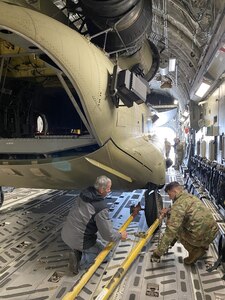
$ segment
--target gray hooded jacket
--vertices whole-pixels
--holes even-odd
[[[111,220],[109,219],[109,215],[107,205],[103,197],[99,195],[94,187],[89,187],[80,193],[71,209],[63,226],[61,234],[63,241],[72,249],[81,250],[87,249],[93,246],[96,242],[97,236],[97,232],[99,232],[103,239],[110,242],[113,241],[117,241],[121,239],[121,234],[114,230]]]

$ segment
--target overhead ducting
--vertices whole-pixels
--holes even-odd
[[[92,42],[93,42],[102,48],[107,52],[112,54],[116,52],[124,53],[126,55],[131,55],[141,48],[143,42],[147,35],[149,35],[151,30],[152,14],[152,5],[150,0],[131,0],[133,1],[119,0],[99,1],[93,0],[82,0],[80,4],[86,17],[86,22],[89,33],[92,37]]]

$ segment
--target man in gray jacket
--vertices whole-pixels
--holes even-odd
[[[79,268],[88,268],[94,261],[95,257],[105,248],[101,241],[97,239],[97,232],[99,232],[103,239],[109,242],[115,242],[121,239],[126,239],[127,235],[126,231],[120,233],[113,229],[112,222],[109,218],[107,203],[104,199],[111,189],[112,182],[107,176],[101,176],[96,179],[94,186],[89,187],[81,192],[77,198],[68,215],[61,232],[62,239],[73,251],[75,253],[70,255],[70,269],[75,274],[79,273]]]

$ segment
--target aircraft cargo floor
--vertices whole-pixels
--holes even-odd
[[[9,193],[5,193],[5,201],[0,211],[0,299],[32,300],[57,299],[63,299],[64,295],[69,291],[82,273],[74,276],[68,271],[68,260],[69,250],[60,237],[60,231],[64,220],[72,203],[77,191],[66,191],[23,189],[16,189]],[[181,300],[225,300],[225,285],[222,279],[223,273],[221,267],[210,273],[206,269],[213,264],[217,258],[214,246],[210,247],[206,257],[199,261],[193,266],[185,266],[182,259],[188,254],[181,244],[177,243],[162,258],[160,263],[150,263],[150,257],[158,242],[159,236],[165,227],[164,223],[160,232],[157,232],[145,247],[130,268],[117,288],[109,299],[138,300],[150,299]],[[116,271],[138,240],[138,233],[148,230],[147,229],[143,210],[128,227],[128,240],[119,242],[112,252],[112,259],[99,267],[76,299],[82,300],[95,299],[100,292]],[[111,217],[115,228],[119,228],[130,215],[130,205],[140,201],[144,206],[143,190],[137,190],[131,193],[113,192],[107,199]],[[182,181],[182,176],[170,167],[168,174],[168,182],[174,180]],[[161,193],[165,206],[169,205],[170,201],[162,189]]]

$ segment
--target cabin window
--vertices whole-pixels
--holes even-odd
[[[44,128],[44,124],[43,119],[41,116],[38,116],[37,121],[37,132],[42,133]]]

